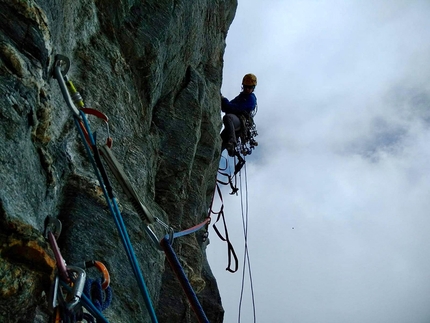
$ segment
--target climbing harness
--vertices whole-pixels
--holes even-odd
[[[246,156],[252,154],[252,152],[259,143],[254,139],[258,134],[255,123],[253,119],[257,112],[258,108],[258,107],[250,114],[242,114],[238,115],[241,123],[241,130],[236,133],[237,139],[237,143],[234,152],[233,156],[234,164],[234,173],[226,172],[228,167],[228,163],[226,161],[226,168],[218,168],[218,174],[227,179],[226,181],[218,180],[218,182],[224,185],[230,185],[232,190],[231,195],[237,194],[238,190],[237,185],[237,181],[236,176],[241,170],[245,164],[246,160],[245,159]],[[234,178],[234,184],[232,183]]]
[[[259,143],[254,139],[258,134],[254,120],[253,116],[254,117],[257,111],[257,107],[252,114],[240,114],[239,118],[241,122],[241,130],[239,134],[239,141],[237,146],[237,150],[244,156],[250,155],[255,148]]]
[[[237,144],[235,148],[233,159],[234,163],[234,170],[232,173],[229,168],[228,159],[223,156],[221,157],[225,159],[225,167],[219,167],[218,171],[216,191],[218,192],[221,202],[221,206],[219,212],[212,212],[217,215],[217,219],[213,226],[219,238],[227,243],[228,259],[228,265],[226,270],[233,273],[238,270],[238,259],[233,247],[229,238],[224,212],[224,207],[220,188],[218,184],[225,185],[230,185],[231,190],[230,195],[237,195],[239,190],[237,186],[237,175],[240,173],[246,162],[245,157],[251,154],[252,152],[259,143],[254,139],[258,134],[254,120],[254,118],[259,108],[256,106],[252,113],[246,113],[238,115],[241,123],[241,130],[235,134],[237,134]],[[222,220],[224,231],[223,235],[216,226],[219,220]],[[233,259],[235,267],[231,268]]]

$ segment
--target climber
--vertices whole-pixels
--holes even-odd
[[[251,116],[257,105],[257,99],[254,93],[255,86],[257,85],[257,77],[253,74],[247,74],[243,77],[242,84],[242,90],[239,95],[230,101],[222,95],[221,109],[225,114],[223,118],[224,129],[221,134],[221,137],[223,141],[222,146],[222,150],[227,149],[229,156],[233,157],[235,154],[235,148],[237,144],[237,137],[243,129],[241,117],[249,118]]]

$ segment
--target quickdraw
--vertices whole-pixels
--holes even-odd
[[[197,232],[203,229],[202,241],[207,240],[211,211],[203,222],[191,228],[175,233],[173,229],[158,218],[152,215],[140,200],[135,190],[120,164],[111,150],[112,140],[109,135],[108,118],[102,113],[96,110],[87,108],[81,96],[67,76],[67,72],[70,66],[70,62],[68,58],[62,55],[57,55],[54,67],[54,74],[57,79],[66,103],[72,111],[78,131],[82,138],[90,160],[105,196],[109,208],[113,216],[135,275],[143,296],[152,321],[156,323],[157,319],[135,255],[112,189],[108,176],[101,160],[102,157],[128,197],[136,211],[145,223],[147,233],[159,250],[163,250],[177,275],[200,322],[208,322],[203,310],[185,275],[172,247],[174,239]],[[108,139],[104,145],[98,148],[96,144],[96,134],[91,131],[85,114],[91,114],[104,121],[107,126]],[[160,241],[149,225],[156,223],[164,228],[167,234]],[[58,280],[61,285],[71,292],[70,287],[62,280]],[[81,300],[87,301],[88,297],[81,293]],[[90,311],[98,311],[90,306]],[[104,282],[108,279],[104,275]],[[90,264],[97,266],[96,262]],[[85,268],[89,265],[85,263]]]
[[[101,309],[94,308],[94,304],[83,294],[85,285],[89,282],[86,272],[83,267],[66,265],[56,241],[61,233],[61,222],[57,219],[48,216],[45,222],[45,237],[48,240],[55,257],[57,265],[57,273],[51,288],[49,306],[53,313],[51,322],[58,323],[71,323],[81,321],[84,319],[88,322],[94,322],[94,317],[96,317],[98,322],[108,323],[101,313]],[[101,271],[103,275],[103,281],[108,295],[112,295],[109,285],[109,274],[104,264],[98,261],[92,261],[86,263],[96,265]],[[84,313],[82,309],[83,305],[90,313]]]
[[[74,114],[74,120],[87,152],[88,157],[90,160],[103,192],[109,209],[113,217],[131,265],[134,274],[149,314],[153,323],[158,323],[152,303],[142,273],[132,246],[120,211],[107,175],[102,163],[96,144],[95,134],[93,135],[89,126],[85,113],[74,106],[71,98],[71,94],[75,97],[78,102],[78,106],[85,106],[81,97],[74,93],[70,93],[66,85],[67,77],[67,73],[71,63],[67,57],[60,55],[56,55],[56,60],[54,64],[54,74],[58,82],[66,103]]]
[[[104,166],[101,160],[101,156],[103,158],[125,193],[129,198],[133,207],[146,225],[144,228],[149,237],[153,241],[153,246],[159,250],[161,250],[159,244],[159,240],[149,224],[158,223],[167,233],[172,234],[173,229],[158,218],[153,216],[143,204],[140,200],[134,188],[125,173],[121,165],[117,160],[112,151],[107,144],[103,145],[99,150],[97,147],[95,141],[95,137],[91,135],[92,141],[91,146],[92,148],[94,161],[102,178],[102,182],[106,188],[109,199],[112,200],[114,207],[116,204],[115,198],[110,181]],[[81,111],[82,120],[87,133],[91,133],[85,114]],[[117,209],[118,219],[122,222],[122,217]],[[122,223],[121,226],[125,227]]]
[[[112,148],[113,141],[109,132],[109,119],[105,114],[95,109],[86,107],[83,98],[67,75],[68,70],[70,67],[70,61],[65,55],[56,55],[55,71],[55,75],[58,81],[64,97],[67,104],[75,116],[78,120],[80,128],[84,134],[87,144],[91,147],[97,167],[99,168],[100,172],[108,191],[110,198],[113,198],[113,191],[106,172],[101,160],[102,157],[131,202],[136,211],[147,226],[154,223],[164,224],[161,220],[155,218],[143,204],[119,162],[113,153]],[[91,142],[90,137],[91,136],[89,126],[86,119],[85,114],[89,114],[95,116],[100,119],[106,124],[107,132],[107,136],[106,143],[99,148],[97,147],[95,137],[93,142]],[[155,235],[151,228],[147,227],[146,230],[153,243],[158,246],[159,239],[155,237]],[[71,105],[72,100],[76,106]],[[91,135],[96,137],[96,133]],[[171,232],[173,229],[169,229]]]

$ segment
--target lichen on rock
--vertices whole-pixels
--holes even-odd
[[[151,322],[134,278],[118,232],[76,131],[71,113],[65,103],[53,73],[55,54],[63,54],[70,58],[71,66],[68,74],[88,106],[99,110],[109,117],[109,133],[113,139],[113,150],[146,207],[159,218],[178,231],[195,225],[206,217],[214,187],[220,152],[219,132],[221,127],[219,106],[225,39],[237,5],[236,0],[121,1],[105,0],[60,1],[36,0],[0,0],[0,230],[0,322],[45,322],[50,314],[47,304],[48,294],[55,266],[52,251],[44,235],[44,223],[47,216],[60,219],[64,226],[57,243],[68,265],[88,260],[99,260],[106,264],[111,275],[114,300],[105,313],[111,322]],[[165,260],[164,254],[156,249],[144,230],[144,224],[119,185],[112,179],[113,188],[149,290],[159,322],[196,322],[183,291]],[[174,248],[211,322],[223,322],[223,310],[218,290],[206,258],[205,245],[199,234],[174,240]],[[105,125],[90,116],[90,123],[101,142],[107,135]],[[156,232],[162,237],[163,228],[156,228]]]

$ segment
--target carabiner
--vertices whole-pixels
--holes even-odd
[[[161,226],[165,228],[166,232],[166,234],[164,238],[166,238],[171,245],[173,244],[174,236],[174,229],[170,226],[165,223],[157,217],[154,217],[156,223],[160,224]],[[160,241],[157,242],[160,243]]]
[[[113,140],[110,136],[109,122],[109,118],[103,113],[95,109],[91,108],[84,107],[80,109],[80,110],[86,114],[92,115],[104,121],[106,127],[107,135],[106,144],[110,149],[112,146]],[[87,138],[88,134],[88,133],[84,125],[81,122],[81,127],[84,132],[84,135],[85,133]]]
[[[85,106],[83,99],[79,92],[76,89],[74,85],[71,80],[68,79],[66,75],[65,79],[66,81],[66,85],[70,96],[75,105],[80,109],[84,108]]]
[[[96,268],[101,272],[103,276],[102,289],[104,290],[109,287],[110,281],[110,276],[108,271],[105,265],[101,262],[92,260],[93,261],[88,261],[84,263],[85,268],[95,267]]]
[[[62,229],[62,225],[61,221],[53,217],[49,216],[47,216],[45,220],[45,228],[44,235],[45,239],[48,239],[48,232],[52,232],[56,240],[57,239],[58,239],[61,233]]]
[[[66,76],[70,68],[70,59],[64,55],[58,54],[56,55],[55,56],[55,66],[61,67],[60,68],[60,69],[62,76]],[[62,66],[66,68],[62,69],[61,68]]]
[[[70,67],[70,60],[65,56],[58,54],[55,56],[54,71],[54,76],[57,80],[59,84],[63,97],[67,105],[71,110],[75,116],[75,117],[80,118],[79,111],[74,104],[69,94],[65,81],[66,76],[68,71]],[[66,68],[63,71],[61,68],[65,63]]]
[[[52,284],[49,297],[49,309],[55,312],[55,310],[58,305],[57,301],[59,286],[59,278],[58,274],[56,274],[54,280],[54,281]]]
[[[65,282],[69,282],[70,281],[69,276],[67,272],[66,266],[66,262],[62,256],[55,238],[53,233],[50,231],[46,234],[48,235],[48,239],[54,254],[55,260],[56,258],[57,267],[59,274],[61,277]]]
[[[73,281],[72,294],[72,300],[68,302],[66,306],[68,310],[73,310],[79,302],[83,292],[85,285],[86,276],[86,272],[82,268],[75,266],[69,266],[68,265],[67,270],[68,271],[72,281]]]
[[[151,227],[151,225],[146,225],[145,228],[146,233],[147,233],[149,238],[150,238],[153,243],[153,245],[158,251],[162,251],[162,249],[159,243],[159,239]]]

